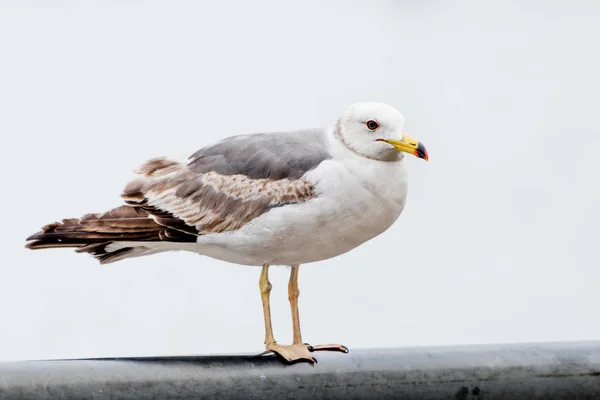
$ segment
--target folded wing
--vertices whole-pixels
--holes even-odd
[[[135,255],[152,254],[152,242],[195,242],[199,235],[212,234],[236,230],[273,208],[307,201],[315,196],[313,185],[304,175],[329,157],[321,131],[304,131],[279,134],[255,134],[232,137],[197,152],[185,161],[157,158],[146,162],[137,169],[135,177],[126,186],[121,196],[127,204],[105,213],[90,214],[78,219],[68,219],[48,225],[27,240],[34,240],[26,246],[35,249],[53,247],[77,247],[79,252],[89,252],[105,263]],[[127,242],[126,246],[119,246],[118,242]]]

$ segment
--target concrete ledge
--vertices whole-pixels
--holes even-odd
[[[30,361],[0,363],[0,399],[179,399],[183,398],[206,399],[321,399],[382,399],[391,398],[426,399],[600,399],[600,342],[573,342],[567,343],[498,345],[397,349],[351,349],[349,354],[331,353],[316,353],[319,363],[315,365],[303,364],[285,365],[273,356],[208,356]]]

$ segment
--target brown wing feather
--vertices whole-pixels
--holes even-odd
[[[198,235],[236,230],[276,206],[298,203],[310,199],[313,195],[313,185],[305,179],[252,179],[244,175],[223,175],[213,172],[200,173],[190,169],[189,165],[163,159],[154,159],[141,166],[137,171],[139,176],[127,185],[122,195],[127,204],[141,208],[150,214],[158,224],[187,233]]]

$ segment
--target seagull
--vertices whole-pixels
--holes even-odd
[[[94,213],[49,224],[25,240],[28,249],[75,248],[76,253],[89,253],[102,264],[169,251],[184,250],[235,264],[262,267],[259,284],[264,316],[266,352],[275,353],[288,363],[300,361],[315,362],[313,351],[348,351],[348,347],[338,344],[312,345],[303,342],[300,327],[298,301],[299,293],[298,280],[299,266],[332,258],[347,252],[383,233],[398,219],[404,208],[407,195],[407,180],[404,159],[405,152],[428,161],[425,145],[405,134],[405,118],[397,109],[386,103],[364,102],[349,105],[341,116],[324,129],[309,129],[281,132],[243,134],[227,138],[201,149],[186,159],[153,158],[139,166],[121,194],[123,204],[104,213]],[[269,267],[275,265],[291,266],[288,291],[293,327],[293,339],[290,345],[279,344],[274,337],[271,321]]]

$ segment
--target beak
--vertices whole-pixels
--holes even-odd
[[[394,146],[394,150],[401,151],[411,154],[428,161],[428,153],[424,145],[415,139],[405,134],[404,133],[402,141],[387,139],[377,139],[378,141],[382,141]]]

